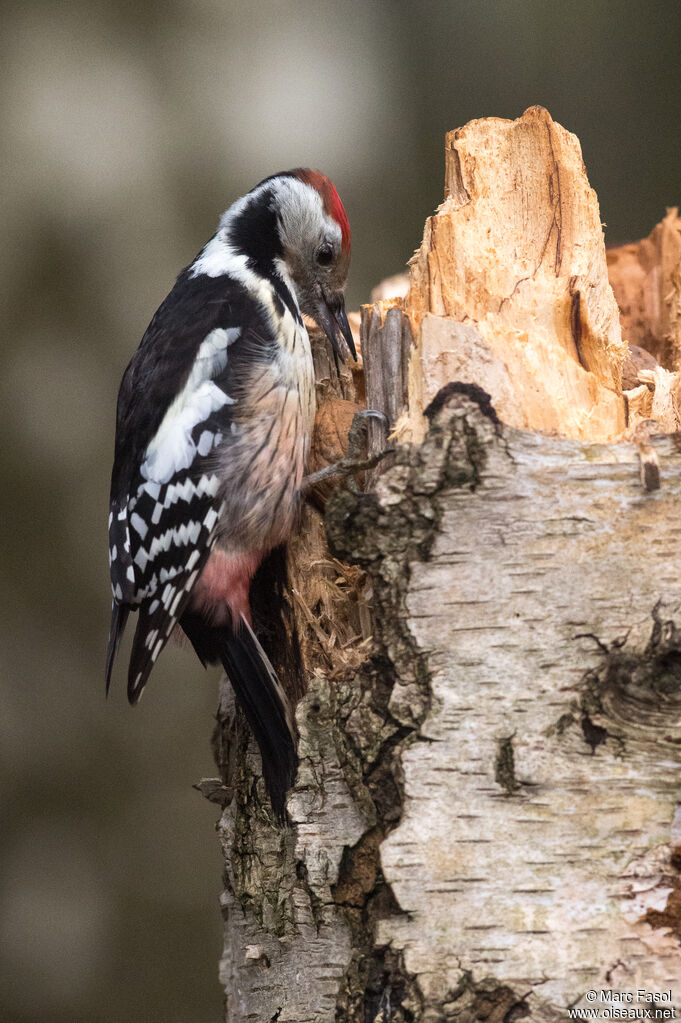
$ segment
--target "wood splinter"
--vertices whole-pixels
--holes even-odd
[[[657,453],[650,443],[651,428],[657,426],[653,420],[645,420],[638,423],[633,431],[632,439],[637,448],[639,459],[641,484],[645,490],[650,492],[660,489],[660,465]]]

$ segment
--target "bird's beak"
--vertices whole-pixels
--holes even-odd
[[[316,315],[317,322],[324,332],[332,345],[336,358],[340,358],[344,361],[343,347],[341,343],[342,336],[356,362],[357,356],[354,341],[345,309],[343,295],[339,293],[328,297],[322,296],[317,304]]]

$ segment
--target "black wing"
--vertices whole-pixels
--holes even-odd
[[[139,611],[128,676],[128,699],[136,703],[154,664],[186,606],[193,586],[209,556],[221,510],[220,481],[216,472],[214,451],[229,442],[233,407],[238,399],[239,363],[252,356],[254,343],[265,349],[273,340],[262,310],[238,282],[228,277],[192,276],[185,270],[155,315],[123,377],[118,399],[115,456],[112,474],[109,537],[113,609],[106,670],[107,687],[114,658],[130,610]]]

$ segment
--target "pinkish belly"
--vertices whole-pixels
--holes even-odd
[[[214,548],[202,572],[193,589],[190,602],[190,612],[199,613],[217,626],[236,625],[242,616],[250,623],[249,593],[251,580],[260,563],[265,552],[230,553]]]

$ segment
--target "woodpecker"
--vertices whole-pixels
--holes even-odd
[[[105,673],[108,692],[114,658],[130,612],[138,613],[128,672],[128,700],[135,705],[160,654],[176,628],[186,635],[204,666],[221,662],[259,745],[267,789],[276,815],[283,818],[285,797],[296,771],[295,733],[286,696],[252,628],[249,600],[251,578],[268,552],[288,539],[294,524],[315,414],[314,373],[310,342],[301,314],[313,318],[331,341],[336,360],[344,357],[344,343],[357,358],[342,298],[350,261],[350,227],[335,186],[322,173],[300,168],[267,178],[225,211],[215,235],[184,270],[154,316],[124,374],[118,397],[109,522],[109,547],[113,606]]]

